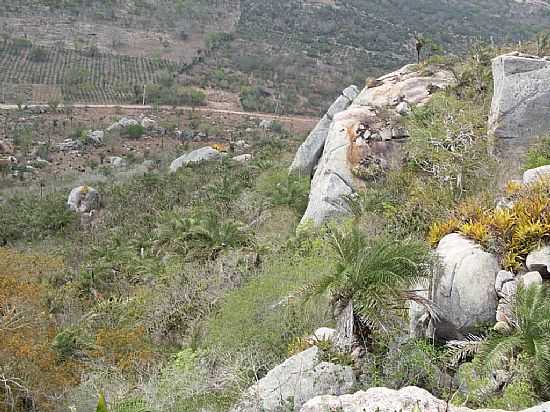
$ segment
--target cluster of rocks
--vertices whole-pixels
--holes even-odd
[[[204,132],[196,132],[192,130],[188,129],[182,131],[181,130],[177,130],[175,131],[175,135],[177,140],[182,142],[199,141],[208,138],[208,135]]]
[[[347,198],[355,193],[354,164],[372,152],[380,152],[376,156],[391,157],[393,147],[389,141],[409,136],[407,132],[400,124],[399,118],[409,112],[413,106],[424,104],[430,99],[433,92],[451,85],[455,80],[452,72],[435,68],[431,71],[427,68],[421,73],[412,65],[408,65],[399,70],[377,79],[373,87],[366,87],[361,93],[355,86],[351,86],[343,91],[297,151],[289,172],[305,175],[313,175],[311,187],[309,204],[301,222],[313,221],[317,226],[330,219],[349,214]],[[367,143],[362,149],[352,136],[364,124],[368,125],[370,141],[377,142],[376,148]],[[356,157],[354,151],[358,153]]]
[[[123,129],[132,126],[141,125],[144,129],[149,130],[153,129],[157,127],[157,122],[154,120],[144,116],[141,116],[139,120],[127,117],[123,117],[119,120],[111,125],[106,130],[110,132],[111,131],[119,129]]]

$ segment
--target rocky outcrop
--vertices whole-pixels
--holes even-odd
[[[496,136],[502,138],[526,138],[538,136],[550,131],[550,118],[547,113],[550,102],[550,61],[532,56],[524,55],[516,52],[495,58],[492,63],[494,82],[494,93],[489,121],[489,129]]]
[[[437,69],[430,70],[430,67],[420,72],[416,70],[416,65],[409,64],[396,71],[381,77],[376,80],[378,87],[366,88],[362,91],[354,102],[355,105],[369,106],[380,108],[395,107],[399,111],[407,111],[401,103],[405,101],[408,107],[428,102],[434,92],[440,89],[444,89],[450,85],[455,81],[454,75],[450,71]]]
[[[203,162],[208,161],[219,160],[222,156],[220,152],[216,150],[209,146],[204,147],[185,154],[172,162],[170,166],[170,172],[174,173],[179,169],[190,164]]]
[[[292,173],[298,173],[304,175],[311,175],[321,156],[334,116],[349,107],[359,92],[356,86],[351,86],[344,90],[341,96],[337,99],[318,123],[298,150],[289,171]]]
[[[392,162],[387,159],[395,146],[387,141],[407,137],[408,133],[399,124],[399,117],[407,115],[414,105],[426,103],[435,91],[446,87],[455,81],[452,73],[435,67],[423,69],[422,73],[415,71],[414,65],[409,65],[397,71],[382,77],[358,94],[357,88],[351,86],[343,91],[342,95],[336,100],[299,149],[289,171],[304,174],[310,174],[315,170],[311,185],[309,204],[301,223],[309,222],[319,225],[330,219],[348,215],[350,211],[346,197],[354,195],[356,182],[354,175],[366,180],[372,171],[386,170]]]
[[[450,234],[443,238],[435,251],[441,262],[441,268],[435,277],[432,299],[436,305],[441,319],[435,323],[435,333],[440,337],[446,339],[458,338],[473,328],[483,323],[494,322],[498,299],[495,288],[496,278],[500,268],[496,257],[482,250],[480,246],[459,234]]]
[[[73,189],[70,193],[67,202],[68,207],[72,210],[81,213],[87,213],[91,212],[100,208],[100,195],[95,189],[88,186],[80,186]]]
[[[349,214],[348,198],[354,193],[354,178],[347,158],[349,143],[347,128],[376,115],[370,108],[362,107],[347,110],[336,115],[331,125],[323,150],[323,154],[311,183],[309,203],[301,223],[312,221],[315,225],[320,225],[328,220]]]
[[[350,395],[336,396],[322,396],[314,398],[308,402],[302,407],[301,412],[329,412],[333,411],[346,412],[411,412],[415,411],[430,412],[470,412],[474,411],[465,407],[457,407],[445,401],[436,398],[428,392],[423,389],[415,387],[407,387],[400,390],[396,390],[385,388],[373,388]],[[546,403],[523,411],[524,412],[550,412],[550,403]],[[489,408],[484,410],[481,409],[477,412],[490,412]]]
[[[325,394],[338,395],[347,393],[351,390],[354,383],[354,375],[351,367],[324,362],[320,359],[321,351],[315,346],[290,358],[269,372],[253,386],[247,390],[242,400],[233,408],[232,412],[283,411],[299,411],[303,404],[314,397]]]

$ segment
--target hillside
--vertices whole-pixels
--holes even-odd
[[[34,44],[49,47],[48,56],[67,49],[99,56],[99,60],[109,60],[111,55],[143,58],[146,66],[158,66],[160,61],[171,61],[170,73],[177,76],[179,84],[222,89],[239,95],[244,108],[248,110],[287,113],[293,112],[318,114],[328,105],[332,96],[350,83],[363,84],[365,80],[414,60],[413,34],[420,33],[434,41],[426,50],[425,55],[442,52],[461,54],[473,43],[480,40],[498,43],[530,38],[550,23],[550,5],[545,1],[525,2],[509,0],[448,1],[361,0],[307,1],[295,0],[273,1],[257,0],[222,1],[206,0],[168,0],[116,1],[96,0],[83,6],[79,0],[8,0],[0,15],[0,30],[14,38],[26,38]],[[94,88],[98,88],[96,94],[117,103],[135,100],[128,91],[147,82],[159,81],[160,73],[135,76],[126,76],[127,64],[115,66],[115,74],[109,67],[94,73]],[[7,71],[22,71],[31,75],[3,77],[6,89],[13,89],[12,83],[59,85],[64,82],[65,70],[54,77],[44,77],[40,71],[59,73],[54,58],[39,65],[29,65],[23,50],[18,60],[2,62]],[[74,97],[80,102],[98,102],[93,96],[84,94]]]
[[[112,107],[16,105],[0,112],[0,399],[0,410],[11,412],[378,412],[469,412],[487,410],[546,412],[550,401],[550,119],[548,115],[550,60],[535,55],[536,44],[526,43],[521,50],[476,46],[460,57],[437,55],[418,64],[409,64],[371,81],[368,87],[349,86],[330,97],[332,103],[319,119],[272,116],[156,106]],[[238,34],[221,38],[209,58],[222,58],[224,46],[238,44]],[[157,95],[161,98],[178,83],[162,74]],[[109,55],[110,62],[145,65],[146,59]],[[21,63],[37,46],[22,42]]]

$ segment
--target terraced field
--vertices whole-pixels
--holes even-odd
[[[61,89],[64,99],[74,102],[97,103],[132,103],[137,99],[133,88],[140,89],[144,84],[155,83],[164,71],[176,71],[176,63],[161,59],[126,56],[118,56],[66,49],[22,47],[14,43],[6,42],[0,45],[0,84],[4,85],[4,100],[10,100],[19,89],[23,95],[18,97],[23,99],[28,98],[28,89],[34,95],[43,98],[48,95],[42,86],[40,90],[33,90],[33,85],[57,86],[51,90]]]

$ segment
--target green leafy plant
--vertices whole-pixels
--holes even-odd
[[[396,319],[391,316],[402,312],[406,301],[414,299],[427,304],[411,290],[420,280],[429,276],[429,257],[427,245],[416,241],[396,241],[385,238],[370,239],[355,226],[351,229],[336,228],[330,231],[327,240],[336,254],[336,261],[332,272],[311,284],[305,290],[306,297],[330,292],[334,299],[339,305],[346,306],[352,302],[354,314],[366,322],[370,328],[383,328]]]
[[[494,334],[488,337],[486,343],[482,345],[477,359],[481,365],[485,365],[490,370],[507,367],[507,363],[514,359],[525,365],[538,393],[546,399],[550,399],[550,389],[548,385],[550,378],[550,292],[547,286],[532,285],[527,288],[519,288],[514,304],[514,312],[515,322],[510,333],[506,335],[500,335]]]

